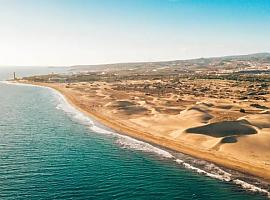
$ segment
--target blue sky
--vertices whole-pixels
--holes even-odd
[[[252,53],[270,51],[270,0],[134,0],[11,0],[0,0],[0,65],[56,65],[61,66],[66,65],[122,62],[167,60]]]

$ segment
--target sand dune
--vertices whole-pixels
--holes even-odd
[[[198,121],[202,123],[206,123],[207,122],[211,119],[213,118],[213,116],[209,114],[209,109],[206,108],[202,106],[198,107],[200,106],[194,106],[190,108],[189,108],[184,111],[183,110],[180,114],[180,117],[185,118],[193,119]]]

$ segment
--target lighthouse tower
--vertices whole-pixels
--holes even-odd
[[[15,81],[16,79],[16,74],[17,73],[13,72],[13,77]]]

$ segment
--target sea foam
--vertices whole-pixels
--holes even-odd
[[[174,158],[174,156],[170,153],[169,152],[162,149],[156,147],[148,143],[141,141],[135,139],[127,136],[123,136],[123,135],[119,137],[116,142],[121,146],[124,148],[132,149],[134,150],[138,150],[151,153],[154,153],[163,157],[168,158]]]
[[[233,183],[234,183],[241,186],[244,189],[254,192],[265,193],[263,194],[267,195],[268,198],[270,198],[270,192],[265,189],[263,189],[252,184],[246,182],[239,179],[235,179],[234,181],[233,179]]]
[[[186,169],[189,169],[194,171],[198,173],[198,174],[202,174],[207,176],[213,178],[228,182],[229,181],[231,181],[231,174],[227,172],[226,172],[218,167],[212,164],[208,164],[211,166],[212,170],[212,172],[210,168],[205,165],[207,169],[213,173],[208,172],[204,170],[194,166],[179,159],[174,160],[179,164],[183,165]]]

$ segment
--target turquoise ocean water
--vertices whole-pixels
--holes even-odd
[[[243,175],[226,170],[209,163],[197,160],[181,154],[164,150],[119,134],[107,129],[83,115],[70,106],[61,95],[47,88],[5,84],[0,82],[0,199],[106,199],[167,199],[246,199],[267,199],[267,184],[251,178],[243,179]]]

